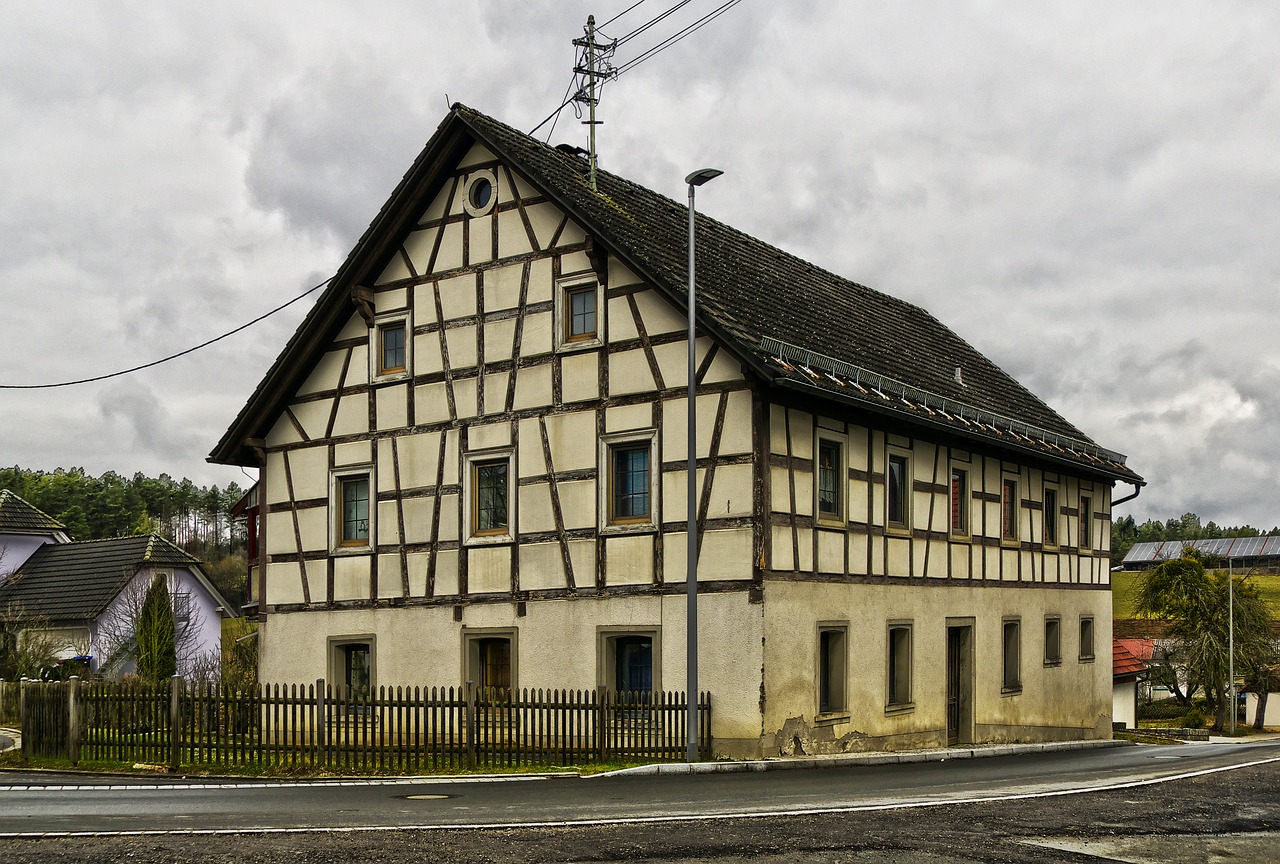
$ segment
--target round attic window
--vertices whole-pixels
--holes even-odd
[[[464,201],[464,210],[473,217],[482,216],[491,211],[496,200],[496,179],[494,172],[486,170],[474,173],[468,179]]]

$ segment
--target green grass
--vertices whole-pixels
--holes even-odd
[[[1135,618],[1135,595],[1138,579],[1141,574],[1136,572],[1112,572],[1112,587],[1113,619]],[[1273,619],[1280,621],[1280,575],[1252,575],[1251,580],[1259,588],[1262,598],[1272,613]]]

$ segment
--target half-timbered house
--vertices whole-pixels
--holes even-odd
[[[546,145],[460,104],[453,107],[212,453],[211,461],[259,468],[251,603],[262,623],[261,678],[272,681],[682,689],[685,677],[686,463],[685,206],[604,171],[593,191],[582,156]],[[836,276],[719,222],[698,216],[697,455],[701,684],[713,694],[715,750],[727,754],[775,754],[1010,740],[1084,739],[1110,736],[1108,528],[1115,482],[1141,485],[1141,478],[922,309]]]

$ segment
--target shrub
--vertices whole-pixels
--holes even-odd
[[[1198,709],[1193,709],[1187,712],[1182,721],[1183,728],[1192,729],[1202,728],[1205,723],[1205,715]]]

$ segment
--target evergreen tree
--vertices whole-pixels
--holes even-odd
[[[147,681],[160,682],[173,676],[177,670],[176,641],[176,628],[171,597],[166,581],[163,577],[156,577],[147,592],[142,605],[136,631],[137,649],[137,670],[139,675]]]

